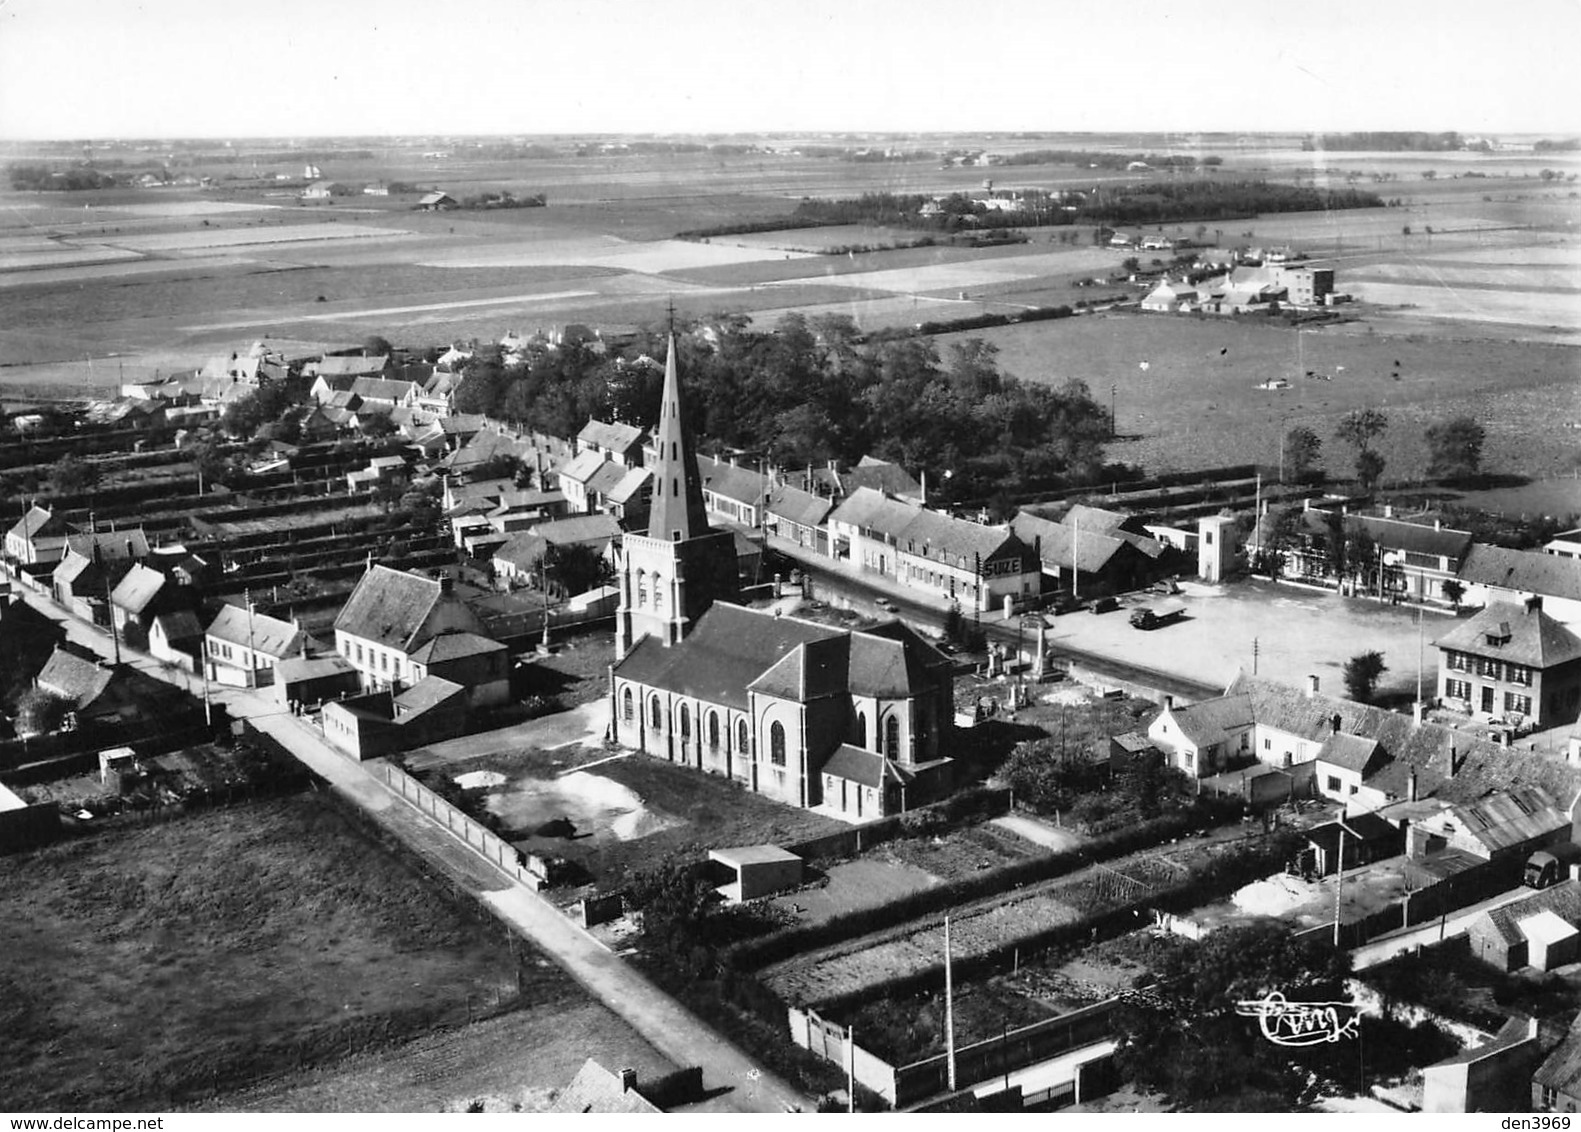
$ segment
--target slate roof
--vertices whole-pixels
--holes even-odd
[[[364,402],[386,402],[395,404],[414,396],[419,387],[415,383],[408,381],[390,380],[377,377],[358,377],[352,384],[349,391],[362,398]],[[367,359],[373,362],[380,359]]]
[[[1020,539],[1005,529],[987,526],[938,512],[918,509],[911,520],[897,535],[897,550],[958,566],[963,558],[967,567],[974,567],[979,557],[984,562],[1013,555],[1019,556],[1024,548]]]
[[[158,615],[154,619],[154,623],[167,641],[173,642],[204,637],[204,630],[196,614],[190,610],[180,610],[175,612]]]
[[[608,500],[621,505],[625,505],[640,497],[642,490],[649,485],[652,479],[652,473],[645,467],[627,468],[618,481],[606,488],[599,489]]]
[[[577,442],[622,454],[640,447],[645,435],[642,429],[632,425],[616,422],[606,422],[590,419],[577,436]]]
[[[410,657],[414,662],[429,665],[481,654],[505,651],[506,646],[492,639],[468,632],[450,632],[437,635],[419,647]]]
[[[1573,926],[1581,921],[1581,881],[1571,879],[1534,893],[1524,898],[1487,911],[1477,920],[1489,923],[1495,932],[1508,944],[1519,944],[1527,938],[1518,926],[1520,921],[1545,911],[1554,913]]]
[[[246,608],[226,604],[219,611],[206,630],[206,635],[227,642],[244,646],[278,659],[296,651],[304,632],[298,625],[253,611],[250,617]]]
[[[549,545],[591,544],[601,550],[621,534],[619,523],[610,515],[599,513],[543,522],[515,534],[496,551],[494,556],[520,568],[526,568],[537,562]]]
[[[1525,606],[1505,603],[1490,603],[1483,611],[1457,626],[1434,643],[1440,650],[1452,650],[1540,669],[1552,668],[1581,658],[1581,639],[1562,624],[1538,609],[1529,611]],[[1505,643],[1491,643],[1490,636]]]
[[[1209,747],[1222,741],[1239,730],[1250,727],[1254,721],[1251,697],[1244,695],[1229,695],[1193,704],[1162,709],[1171,714],[1184,736],[1199,748]]]
[[[1365,775],[1369,769],[1382,755],[1377,741],[1341,732],[1331,734],[1318,752],[1317,759],[1328,764]]]
[[[438,580],[376,564],[367,571],[336,618],[334,624],[335,630],[408,653],[421,643],[417,638],[437,605],[446,597]]]
[[[867,751],[849,744],[843,744],[823,765],[819,773],[835,776],[870,788],[879,789],[888,781],[904,785],[910,782],[913,777],[877,752]]]
[[[823,525],[833,506],[829,500],[790,486],[777,486],[770,491],[766,507],[768,512],[802,526],[818,527]]]
[[[1347,529],[1358,525],[1385,551],[1394,550],[1446,557],[1452,560],[1462,559],[1470,549],[1472,537],[1469,532],[1445,528],[1439,529],[1398,519],[1369,516],[1349,515],[1344,519]]]
[[[336,653],[330,653],[313,657],[292,656],[282,659],[276,667],[277,679],[284,684],[324,678],[331,676],[355,673],[355,668],[343,657]]]
[[[134,614],[141,614],[158,595],[167,580],[163,574],[139,563],[133,566],[113,589],[110,598],[112,604]]]
[[[697,463],[699,477],[704,490],[731,500],[755,506],[761,505],[771,484],[767,476],[751,468],[746,468],[713,458],[699,457]]]
[[[1474,544],[1462,565],[1459,575],[1460,581],[1568,600],[1581,601],[1581,559],[1534,551],[1522,551],[1484,544]]]
[[[691,633],[682,642],[667,648],[653,637],[643,637],[614,668],[618,675],[649,686],[680,692],[704,700],[743,709],[749,707],[748,684],[803,644],[839,636],[843,631],[789,617],[776,617],[724,602],[716,602],[697,622]]]

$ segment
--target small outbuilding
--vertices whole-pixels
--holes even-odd
[[[730,902],[738,903],[782,892],[802,884],[804,860],[795,854],[773,845],[759,845],[736,848],[710,850],[708,858],[734,873],[735,880],[717,886],[717,890]]]

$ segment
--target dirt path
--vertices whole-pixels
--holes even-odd
[[[1070,831],[1050,826],[1045,823],[1019,815],[1006,815],[992,820],[991,824],[1005,829],[1050,850],[1061,851],[1077,847],[1083,839]]]

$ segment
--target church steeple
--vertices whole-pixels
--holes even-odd
[[[674,331],[669,336],[665,376],[659,419],[655,434],[657,457],[652,470],[653,486],[649,517],[648,537],[675,542],[686,541],[710,532],[691,435],[686,427],[677,364]]]

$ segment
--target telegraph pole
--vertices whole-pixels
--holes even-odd
[[[951,961],[950,932],[950,922],[947,914],[944,923],[945,979],[946,1009],[945,1016],[947,1059],[947,1077],[949,1090],[953,1093],[957,1089],[953,1002],[953,983]]]

